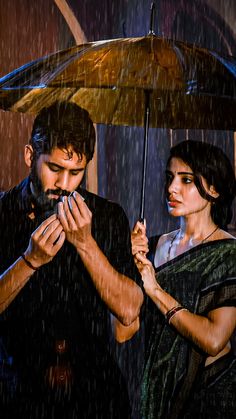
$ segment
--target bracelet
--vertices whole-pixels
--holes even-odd
[[[169,319],[168,323],[171,324],[171,320],[175,315],[176,314],[178,313],[176,312],[184,311],[188,311],[188,309],[183,307],[179,310],[178,310],[172,314],[170,318]]]
[[[169,325],[170,323],[170,321],[173,316],[177,313],[181,311],[188,311],[187,309],[180,305],[179,305],[177,306],[176,306],[171,309],[166,313],[165,318],[168,323]]]
[[[39,269],[35,267],[31,264],[31,262],[27,260],[23,252],[21,255],[21,256],[27,266],[31,268],[31,269],[35,271]]]

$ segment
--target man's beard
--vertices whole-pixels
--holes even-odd
[[[33,187],[32,190],[36,208],[36,212],[43,214],[47,217],[53,214],[53,213],[57,213],[57,205],[60,201],[62,196],[69,196],[70,192],[66,190],[59,189],[49,189],[44,191],[42,183],[38,176],[35,163],[33,164],[30,175],[30,180]],[[58,199],[50,199],[48,195],[58,195]]]

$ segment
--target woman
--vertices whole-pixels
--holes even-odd
[[[166,172],[166,194],[169,213],[175,217],[181,217],[180,228],[160,237],[155,250],[154,259],[155,270],[146,256],[148,250],[145,226],[138,222],[132,232],[132,247],[136,263],[141,273],[145,292],[154,304],[153,320],[142,386],[142,418],[154,419],[184,419],[191,418],[222,419],[236,417],[236,359],[232,350],[230,341],[236,325],[236,239],[224,230],[231,219],[231,205],[236,192],[235,176],[231,165],[224,153],[218,148],[208,144],[192,141],[184,141],[171,149]]]

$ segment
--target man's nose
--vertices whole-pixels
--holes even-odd
[[[69,178],[69,174],[66,172],[62,172],[58,174],[55,184],[55,187],[64,190],[68,190]]]

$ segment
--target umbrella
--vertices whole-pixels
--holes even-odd
[[[207,50],[191,44],[171,40],[156,36],[151,28],[147,36],[134,38],[125,38],[87,43],[54,53],[24,65],[0,79],[0,108],[7,110],[37,114],[42,107],[48,106],[56,100],[71,101],[88,110],[93,122],[107,124],[144,126],[144,144],[143,173],[140,218],[144,218],[144,204],[148,135],[148,127],[216,129],[231,130],[236,129],[236,58],[229,56],[222,56],[216,52]]]
[[[88,110],[94,122],[107,124],[144,126],[145,92],[149,93],[151,110],[150,127],[217,129],[234,129],[236,124],[235,120],[236,90],[236,59],[232,57],[223,57],[216,53],[193,45],[161,38],[154,35],[136,38],[126,38],[93,42],[63,50],[39,59],[23,66],[0,79],[0,106],[4,109],[35,114],[43,107],[58,99],[72,100]]]

